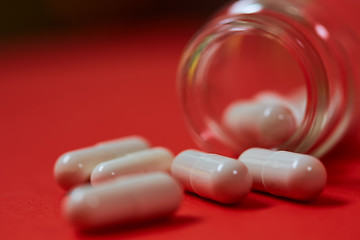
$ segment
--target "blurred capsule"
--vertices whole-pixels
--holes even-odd
[[[311,200],[320,194],[324,188],[326,184],[327,175],[326,170],[322,163],[317,159],[309,155],[302,154],[284,151],[275,151],[257,148],[252,148],[247,150],[240,155],[239,160],[247,166],[253,179],[253,189],[266,192],[278,196],[299,200]]]
[[[232,104],[224,110],[223,121],[225,127],[233,136],[250,146],[272,147],[279,146],[292,136],[296,129],[296,121],[290,109],[283,104],[278,103],[254,101],[239,101]]]
[[[179,183],[168,174],[167,173],[153,173],[137,175],[133,175],[122,178],[115,179],[94,187],[90,186],[84,186],[76,188],[71,193],[63,202],[63,214],[70,223],[77,228],[82,229],[90,229],[146,221],[170,216],[177,210],[182,200],[183,194],[183,190]]]
[[[296,121],[296,124],[299,125],[303,119],[304,117],[307,99],[306,100],[306,95],[302,95],[302,97],[297,95],[292,95],[288,98],[283,97],[280,95],[274,92],[268,91],[263,91],[256,95],[255,95],[254,99],[258,100],[260,102],[276,104],[280,104],[285,106],[292,111]]]
[[[144,138],[136,136],[132,136],[106,142],[99,143],[93,146],[69,152],[66,153],[59,157],[54,167],[54,176],[59,185],[65,189],[69,189],[75,187],[76,185],[85,183],[90,180],[90,175],[94,167],[101,162],[125,155],[129,153],[145,149],[149,147],[149,143]]]
[[[91,183],[95,185],[111,179],[129,174],[151,172],[155,171],[159,171],[170,172],[171,164],[174,157],[172,152],[165,148],[161,147],[155,147],[157,148],[148,149],[131,153],[126,155],[122,157],[117,158],[98,164],[93,170],[91,174]]]
[[[245,165],[234,159],[214,154],[209,154],[193,150],[186,150],[176,156],[173,162],[171,172],[174,177],[183,184],[186,190],[193,192],[203,197],[227,204],[237,203],[241,201],[246,195],[250,191],[252,182],[251,177]]]

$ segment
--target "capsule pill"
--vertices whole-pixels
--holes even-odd
[[[67,198],[63,201],[63,214],[70,224],[79,229],[95,229],[109,226],[126,224],[151,220],[170,216],[178,209],[183,197],[183,190],[180,184],[168,174],[159,172],[155,173],[132,175],[127,177],[115,179],[94,187],[88,185],[75,188]]]
[[[286,98],[274,92],[268,91],[263,91],[265,92],[261,92],[254,97],[254,99],[258,100],[260,102],[276,104],[279,104],[287,107],[292,113],[296,121],[296,124],[299,125],[303,119],[304,118],[306,103],[306,95],[302,98],[290,96],[290,98]]]
[[[81,184],[88,182],[90,179],[90,175],[94,167],[101,162],[122,156],[131,152],[139,151],[150,147],[149,146],[148,142],[143,138],[136,136],[132,136],[106,142],[99,143],[93,146],[69,152],[66,153],[59,157],[54,167],[54,176],[59,185],[65,189],[69,189]]]
[[[247,145],[251,146],[272,147],[280,145],[293,135],[296,129],[296,121],[292,112],[286,105],[272,102],[267,103],[259,101],[240,101],[232,104],[225,109],[223,117],[223,123],[226,129],[234,136],[242,141],[246,141]]]
[[[121,157],[106,161],[99,164],[94,168],[91,174],[91,183],[95,185],[111,179],[129,174],[139,173],[143,173],[157,171],[162,171],[170,173],[171,165],[174,157],[172,152],[165,148],[161,147],[155,147],[157,148],[148,149],[127,154]]]
[[[327,174],[324,165],[317,159],[309,155],[302,154],[284,151],[275,151],[258,148],[252,148],[247,150],[240,155],[239,160],[247,166],[253,179],[253,189],[269,193],[278,196],[299,200],[311,200],[318,196],[323,190],[326,184]]]
[[[182,183],[187,191],[194,192],[200,196],[226,204],[231,204],[240,202],[251,189],[252,179],[245,165],[234,159],[214,154],[209,154],[193,150],[186,150],[176,156],[173,162],[171,170],[172,175],[180,182]]]

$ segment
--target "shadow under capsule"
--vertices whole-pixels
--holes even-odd
[[[158,219],[156,220],[146,221],[138,223],[129,223],[116,226],[116,225],[112,226],[93,229],[77,230],[76,232],[77,236],[82,237],[80,236],[92,237],[116,235],[120,235],[130,233],[140,233],[148,231],[152,231],[170,228],[174,229],[175,228],[180,228],[201,221],[201,218],[193,216],[176,216],[175,216]]]

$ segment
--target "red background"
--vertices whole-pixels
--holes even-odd
[[[257,193],[250,193],[242,203],[236,206],[228,207],[187,194],[181,207],[172,219],[97,233],[80,233],[67,224],[61,216],[60,205],[65,192],[59,188],[53,179],[52,170],[55,160],[63,152],[93,144],[100,141],[135,134],[143,135],[155,146],[165,146],[177,153],[183,149],[195,147],[184,126],[175,89],[175,76],[178,63],[183,47],[198,27],[199,23],[181,22],[153,22],[149,24],[138,24],[127,30],[119,31],[112,27],[77,32],[44,34],[40,36],[13,39],[1,42],[0,69],[0,148],[1,155],[0,178],[0,239],[112,239],[127,238],[152,239],[193,239],[197,238],[218,239],[360,239],[360,152],[353,147],[360,143],[343,143],[324,158],[329,175],[328,184],[321,196],[311,203],[300,203]]]

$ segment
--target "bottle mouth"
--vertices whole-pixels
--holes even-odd
[[[349,96],[346,84],[347,80],[341,75],[342,71],[337,61],[330,60],[329,53],[321,36],[326,34],[326,29],[318,27],[318,32],[300,26],[295,20],[278,15],[262,13],[253,13],[214,19],[191,41],[184,54],[180,65],[178,79],[178,87],[187,122],[191,132],[197,144],[204,150],[237,157],[240,153],[250,147],[264,147],[311,154],[319,156],[325,153],[341,136],[349,122],[349,107],[341,108],[346,102],[345,96]],[[259,96],[272,95],[286,102],[285,106],[292,111],[297,127],[285,137],[277,141],[261,141],[271,133],[264,131],[263,135],[254,140],[254,126],[250,126],[241,128],[242,133],[235,136],[224,123],[224,114],[229,106],[235,102],[246,103],[259,102]],[[285,132],[286,122],[277,121],[282,126],[276,130],[276,125],[270,125],[279,136],[281,131]],[[260,104],[274,104],[271,99],[264,97]],[[245,110],[239,119],[246,119],[249,114]],[[258,118],[254,117],[254,124],[260,124]],[[254,116],[264,117],[262,113]]]

